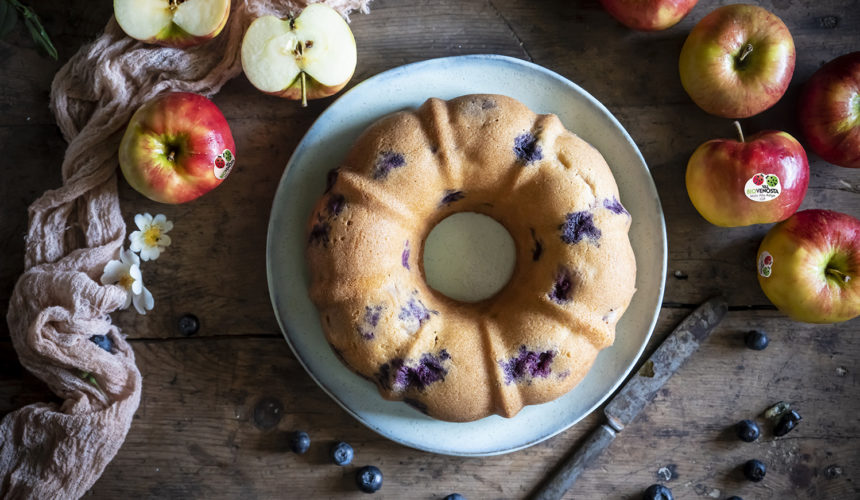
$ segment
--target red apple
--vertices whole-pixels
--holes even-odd
[[[758,279],[763,292],[775,306],[794,320],[813,323],[832,323],[850,320],[860,315],[860,220],[847,214],[826,210],[813,209],[799,212],[772,228],[761,243],[758,253]]]
[[[678,23],[696,4],[698,0],[601,0],[604,9],[617,20],[626,26],[635,30],[648,31],[664,30]]]
[[[212,190],[223,182],[235,163],[235,145],[228,123],[218,108],[207,98],[198,94],[177,92],[160,95],[141,106],[132,117],[120,144],[119,161],[124,177],[135,190],[155,201],[175,204],[190,201]]]
[[[816,71],[806,84],[800,99],[799,114],[799,121],[810,148],[826,161],[843,167],[860,168],[860,50],[837,58],[829,62]]]
[[[707,15],[692,29],[682,48],[679,64],[681,83],[694,102],[708,113],[729,118],[745,118],[761,112],[775,104],[785,92],[791,79],[795,64],[795,46],[789,30],[777,16],[758,6],[738,4],[719,7]]]
[[[761,131],[745,141],[739,124],[735,122],[741,140],[717,139],[706,142],[697,148],[688,162],[686,173],[686,185],[688,194],[693,204],[700,214],[712,224],[725,227],[732,227],[781,221],[795,213],[806,195],[809,179],[808,157],[799,142],[786,132],[776,131]]]

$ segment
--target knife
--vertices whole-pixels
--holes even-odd
[[[657,392],[689,357],[693,354],[726,314],[728,306],[722,297],[715,297],[705,302],[685,318],[661,344],[639,370],[612,399],[603,411],[607,421],[592,432],[580,447],[571,454],[540,487],[530,498],[536,500],[558,500],[573,485],[585,468],[610,445],[618,433],[628,425],[654,397]]]

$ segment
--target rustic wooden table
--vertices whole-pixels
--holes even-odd
[[[627,129],[641,149],[660,192],[668,228],[669,268],[662,311],[648,353],[695,304],[720,291],[728,297],[732,309],[711,338],[577,484],[568,498],[637,498],[645,487],[660,480],[672,488],[677,498],[860,498],[860,333],[860,321],[818,326],[794,323],[773,309],[758,287],[754,269],[755,251],[768,225],[726,230],[709,225],[694,210],[684,190],[684,169],[689,155],[704,140],[733,134],[730,121],[709,116],[695,106],[681,88],[677,68],[679,49],[692,26],[721,2],[703,0],[682,23],[662,33],[633,33],[610,18],[596,2],[492,0],[482,1],[374,0],[371,15],[353,15],[352,24],[360,55],[353,84],[392,67],[429,58],[472,53],[497,53],[530,60],[568,77],[603,102]],[[124,447],[89,493],[96,497],[259,498],[362,497],[353,484],[354,467],[330,466],[325,452],[333,440],[346,440],[356,448],[356,465],[375,464],[384,471],[385,483],[377,497],[437,499],[456,491],[470,498],[524,498],[599,420],[598,412],[557,436],[520,452],[485,458],[456,458],[415,451],[382,438],[356,421],[314,384],[285,344],[270,306],[265,271],[266,227],[273,193],[291,152],[316,117],[331,103],[330,99],[311,102],[308,108],[260,94],[241,76],[214,98],[232,125],[240,156],[238,166],[223,187],[195,202],[178,206],[154,205],[120,181],[121,206],[129,225],[135,212],[161,212],[175,222],[174,243],[155,265],[144,266],[146,282],[156,298],[155,310],[143,317],[130,310],[113,315],[132,343],[144,380],[142,401]],[[14,282],[22,270],[27,206],[45,190],[58,186],[65,145],[48,109],[48,91],[54,72],[83,44],[97,35],[111,14],[110,2],[91,3],[45,0],[36,6],[60,50],[59,64],[40,57],[22,28],[0,43],[0,138],[4,159],[0,198],[0,309],[4,315]],[[747,132],[774,127],[800,136],[793,111],[800,87],[818,66],[838,55],[860,49],[860,10],[856,1],[773,0],[761,3],[786,21],[797,45],[797,65],[790,89],[776,107],[744,122]],[[810,154],[811,184],[802,208],[832,208],[860,217],[860,171],[834,167]],[[0,416],[31,402],[57,400],[17,363],[5,322],[0,327]],[[776,439],[767,428],[756,443],[746,444],[733,437],[730,426],[780,400],[792,402],[805,418],[796,431]],[[287,435],[294,429],[305,429],[313,439],[310,452],[303,457],[287,452]],[[753,457],[768,464],[767,478],[759,484],[744,481],[738,466]],[[753,327],[767,330],[773,341],[760,353],[743,347],[742,334]],[[198,333],[184,337],[176,324],[184,313],[195,313],[203,323]]]

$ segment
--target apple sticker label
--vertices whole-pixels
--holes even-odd
[[[214,159],[214,173],[215,177],[222,180],[227,177],[235,163],[235,157],[229,149],[225,149],[222,153]]]
[[[744,194],[751,200],[757,202],[765,202],[770,201],[778,197],[782,190],[779,178],[774,174],[757,173],[748,180],[744,187]]]
[[[772,255],[768,251],[764,251],[759,255],[758,262],[758,271],[761,276],[765,278],[770,277],[772,271],[773,259]]]

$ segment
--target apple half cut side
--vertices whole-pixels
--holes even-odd
[[[230,0],[114,0],[114,14],[119,25],[127,35],[141,41],[170,47],[185,48],[203,43],[217,36],[225,26],[230,12]]]
[[[242,66],[248,80],[262,92],[294,100],[301,99],[303,107],[307,100],[330,96],[343,88],[353,75],[357,60],[355,40],[345,20],[333,9],[323,4],[311,4],[296,18],[280,19],[274,16],[263,16],[253,21],[243,39],[241,51]]]

